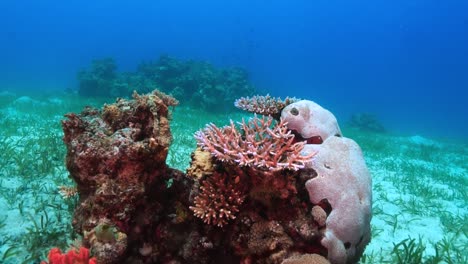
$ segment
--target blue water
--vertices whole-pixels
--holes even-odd
[[[248,70],[255,85],[275,96],[294,96],[314,100],[333,111],[343,123],[354,112],[369,112],[377,114],[387,127],[399,133],[462,139],[467,140],[468,127],[468,1],[460,0],[365,0],[359,1],[311,0],[187,1],[178,0],[160,1],[83,0],[79,1],[0,1],[0,90],[55,89],[76,88],[76,72],[81,68],[87,67],[92,59],[110,56],[115,57],[121,71],[132,70],[143,60],[157,59],[162,52],[181,59],[207,60],[218,66],[241,66]]]

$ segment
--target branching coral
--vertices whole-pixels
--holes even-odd
[[[306,142],[295,142],[294,136],[288,129],[285,122],[281,121],[273,125],[273,118],[269,117],[255,117],[246,122],[241,122],[239,130],[231,119],[231,125],[220,128],[213,124],[209,124],[205,129],[196,133],[195,137],[200,147],[209,152],[217,159],[224,162],[236,164],[242,166],[249,166],[259,170],[270,171],[277,171],[285,169],[296,170],[304,168],[304,166],[316,153],[311,153],[306,155],[302,155],[302,150]]]
[[[227,224],[229,220],[235,219],[241,205],[246,197],[236,185],[236,179],[229,181],[229,175],[214,173],[213,175],[205,179],[201,184],[200,189],[200,193],[195,197],[194,202],[195,206],[190,206],[190,208],[194,213],[194,215],[202,219],[205,223],[215,225],[221,227]]]
[[[242,97],[236,100],[234,104],[237,108],[250,112],[259,114],[264,115],[278,116],[283,108],[288,105],[299,100],[295,98],[290,98],[288,97],[284,100],[277,98],[271,97],[270,95],[262,96],[257,95],[250,97]]]

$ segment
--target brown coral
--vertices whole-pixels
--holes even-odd
[[[209,152],[217,159],[224,162],[246,166],[265,171],[277,171],[285,169],[296,170],[304,168],[305,164],[316,154],[314,153],[302,155],[302,150],[306,142],[295,142],[294,136],[288,129],[285,122],[281,121],[273,126],[273,118],[269,117],[265,117],[261,118],[255,117],[246,122],[241,122],[239,130],[231,119],[231,125],[220,128],[213,124],[209,124],[204,130],[196,132],[195,137],[200,147]]]
[[[231,176],[215,172],[216,173],[202,181],[200,188],[200,193],[194,198],[194,206],[189,207],[194,213],[195,216],[201,218],[205,223],[221,227],[227,224],[229,220],[235,219],[240,207],[246,197],[236,185],[236,180],[230,180]]]
[[[236,100],[234,104],[237,108],[250,112],[259,114],[264,115],[270,115],[276,118],[278,118],[281,111],[284,107],[299,100],[295,98],[291,98],[287,97],[284,101],[283,99],[271,97],[270,95],[262,96],[257,95],[250,97],[242,97]]]
[[[288,248],[292,246],[293,242],[291,238],[287,235],[282,227],[279,222],[275,221],[261,221],[253,224],[250,232],[250,236],[248,242],[248,248],[251,253],[259,255],[269,252],[276,251],[280,251]]]

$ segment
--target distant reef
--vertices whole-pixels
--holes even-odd
[[[113,58],[106,58],[93,60],[90,67],[78,72],[77,77],[79,84],[78,92],[81,96],[90,97],[129,97],[133,92],[146,93],[158,89],[177,98],[180,102],[192,105],[199,108],[217,111],[225,111],[234,108],[232,103],[237,97],[253,95],[257,91],[249,81],[249,77],[246,70],[238,67],[218,68],[205,61],[181,60],[163,54],[157,61],[142,62],[137,68],[136,72],[117,72],[117,64]]]
[[[348,123],[349,126],[356,129],[363,131],[367,131],[377,133],[383,133],[387,132],[384,126],[377,117],[376,115],[369,113],[356,113],[351,116],[351,117]]]

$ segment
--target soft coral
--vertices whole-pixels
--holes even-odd
[[[48,262],[43,261],[41,264],[97,264],[96,258],[89,258],[89,249],[80,246],[79,250],[74,249],[70,249],[67,253],[62,253],[59,248],[52,248],[48,255]]]

